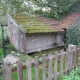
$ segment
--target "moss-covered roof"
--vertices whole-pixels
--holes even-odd
[[[19,15],[14,15],[16,16],[12,15],[13,19],[14,18],[18,25],[22,26],[24,30],[28,33],[36,33],[49,32],[57,32],[58,30],[57,28],[53,28],[50,26],[52,26],[49,22],[47,18],[45,21],[45,18],[38,17],[32,16],[23,15],[17,14]],[[61,32],[62,30],[61,28],[61,30],[59,29]],[[55,24],[57,25],[56,22]]]
[[[64,17],[64,18],[59,21],[54,20],[50,18],[47,18],[39,16],[29,16],[20,14],[14,15],[11,16],[14,18],[18,25],[22,26],[23,29],[28,33],[41,33],[50,32],[54,32],[63,31],[63,28],[67,28],[66,29],[70,27],[72,25],[74,25],[72,24],[76,21],[77,23],[77,21],[80,16],[80,1],[78,2],[71,7],[70,12],[69,14]]]

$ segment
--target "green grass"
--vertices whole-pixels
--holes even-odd
[[[18,76],[17,72],[14,72],[12,75],[12,80],[18,80]],[[32,80],[35,80],[35,76],[34,71],[35,73],[35,68],[33,66],[31,70],[32,72]],[[26,79],[27,77],[27,70],[23,70],[23,76],[24,80],[28,80]],[[39,67],[39,76],[40,80],[42,80],[42,71]]]
[[[46,54],[47,57],[49,53],[55,54],[54,53],[55,51],[59,51],[59,53],[61,49],[57,48],[53,49],[54,48],[50,49],[49,49],[41,51],[31,54],[29,54],[30,56],[34,58],[36,56],[42,57],[43,54]]]

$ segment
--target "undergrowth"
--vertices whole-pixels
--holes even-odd
[[[73,68],[72,71],[67,75],[62,75],[62,80],[80,80],[80,58],[78,58],[78,68],[77,66],[74,70]]]
[[[62,75],[62,80],[80,80],[80,67],[76,67],[78,68],[72,70],[69,74],[70,75]]]

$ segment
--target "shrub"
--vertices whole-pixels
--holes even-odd
[[[5,40],[5,44],[8,45],[10,42],[8,36]]]
[[[15,50],[14,46],[10,44],[9,44],[7,45],[6,46],[7,49]]]
[[[66,35],[66,46],[70,45],[68,44],[79,45],[80,43],[80,26],[74,26],[72,27],[68,29],[67,28]]]
[[[67,75],[62,75],[62,80],[79,80],[80,78],[80,67],[78,68],[77,66],[77,68],[72,70],[67,77]]]

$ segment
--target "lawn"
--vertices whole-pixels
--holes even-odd
[[[18,77],[17,72],[14,72],[12,75],[12,80],[18,80]],[[33,66],[32,68],[32,80],[35,80],[35,76],[34,71],[35,73],[35,68]],[[26,80],[27,76],[27,70],[23,70],[23,76],[24,80]],[[42,71],[43,70],[39,69],[39,76],[40,80],[42,80]]]

